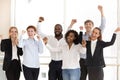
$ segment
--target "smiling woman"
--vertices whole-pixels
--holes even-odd
[[[102,5],[104,7],[104,11],[106,19],[106,27],[103,33],[103,38],[105,41],[110,39],[114,29],[118,26],[116,24],[120,25],[119,21],[118,24],[117,21],[117,12],[119,12],[120,13],[117,9],[120,10],[117,6],[120,2],[119,0],[11,0],[12,5],[11,6],[12,10],[11,19],[11,25],[19,26],[18,27],[19,31],[20,31],[26,28],[26,26],[31,25],[37,25],[38,17],[40,16],[44,16],[45,20],[43,24],[40,26],[45,26],[43,27],[42,27],[42,31],[47,34],[53,35],[54,33],[54,25],[58,23],[63,25],[63,32],[65,32],[69,23],[70,23],[71,19],[77,19],[77,22],[79,22],[75,24],[73,28],[74,29],[77,31],[79,31],[79,26],[83,24],[86,19],[90,19],[94,22],[94,26],[99,26],[101,21],[100,20],[101,17],[99,16],[100,14],[97,8],[98,5]],[[118,53],[116,49],[116,43],[114,46],[107,48],[104,50],[106,54],[104,54],[105,56],[105,61],[107,65],[106,69],[105,67],[104,70],[105,73],[104,78],[106,80],[119,80],[117,74],[119,68],[118,63],[120,63],[117,59],[118,59]],[[44,54],[43,57],[47,56],[49,58],[48,54]],[[45,60],[41,60],[42,63],[46,62]],[[118,14],[118,18],[120,17]],[[118,7],[120,6],[119,4]],[[46,73],[47,75],[47,70]]]

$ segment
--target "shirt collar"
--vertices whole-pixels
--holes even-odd
[[[96,43],[97,42],[97,38],[96,40],[91,40],[92,43]]]

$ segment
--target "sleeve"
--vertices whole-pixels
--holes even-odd
[[[39,42],[38,40],[38,44],[39,48],[38,46],[39,50],[39,53],[43,53],[44,48],[44,44],[42,40],[40,40]]]
[[[17,53],[22,56],[23,55],[23,51],[21,47],[20,49],[18,46],[18,50]]]
[[[42,32],[41,29],[41,24],[40,21],[37,25],[37,33],[43,38],[48,36]]]
[[[5,51],[7,44],[6,46],[5,40],[3,40],[2,39],[1,44],[0,48],[1,46],[1,51],[4,52]]]
[[[82,47],[82,45],[80,43],[79,45],[80,49],[79,47],[80,57],[85,59],[86,57],[86,47]]]
[[[105,30],[106,21],[105,17],[102,16],[101,19],[101,25],[99,27],[101,30],[103,34],[104,28]]]
[[[113,45],[116,39],[116,34],[114,33],[110,42],[103,42],[102,44],[103,48],[109,46]]]
[[[18,47],[23,48],[25,44],[25,40],[24,40],[22,35],[21,35],[19,40]]]

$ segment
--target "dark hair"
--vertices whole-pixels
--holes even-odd
[[[34,29],[35,33],[37,31],[36,27],[32,25],[28,26],[26,30],[28,30],[30,28]]]
[[[94,26],[94,22],[93,21],[88,19],[88,21],[87,19],[84,23],[84,25],[88,23],[92,23]]]
[[[39,17],[39,21],[38,22],[44,21],[44,17]]]
[[[60,26],[62,30],[62,25],[60,24],[56,24],[54,28],[57,26]]]
[[[74,41],[73,40],[74,44],[78,44],[78,34],[77,31],[74,30],[70,30],[66,32],[66,34],[65,34],[65,40],[67,40],[67,38],[70,33],[73,33],[75,37]],[[66,42],[67,42],[67,41]]]

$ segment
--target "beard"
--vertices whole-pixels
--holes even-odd
[[[55,32],[55,37],[58,37],[62,35],[61,31],[59,34],[59,32]]]

